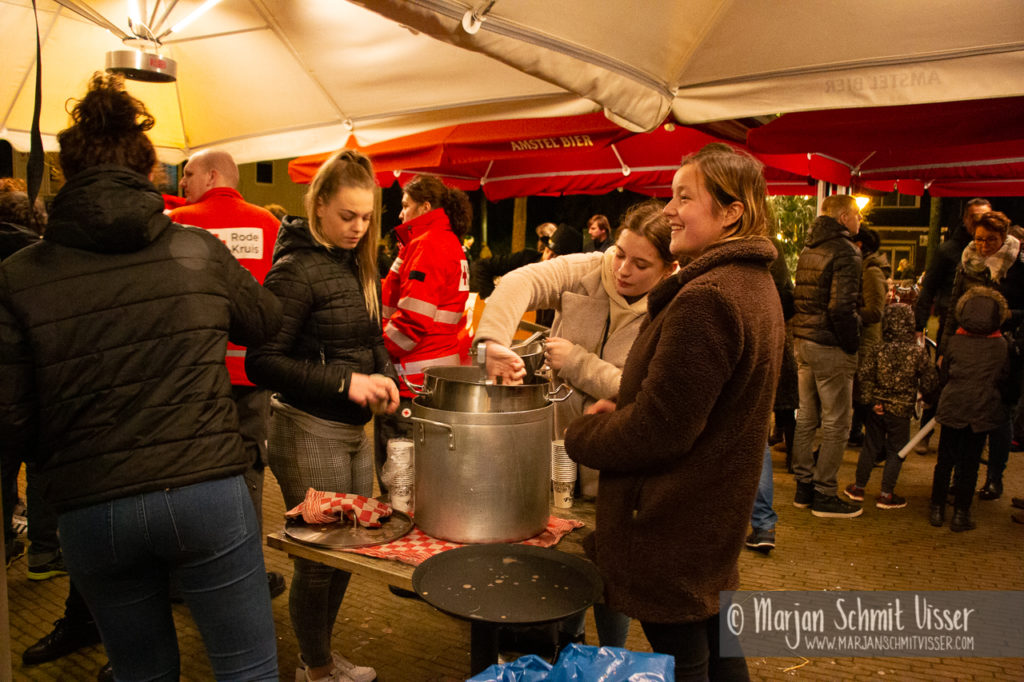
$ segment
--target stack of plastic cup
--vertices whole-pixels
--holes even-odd
[[[573,492],[577,476],[577,464],[568,457],[566,450],[564,440],[554,440],[552,445],[551,470],[554,506],[560,508],[571,508],[573,503]]]
[[[387,460],[381,475],[389,487],[390,503],[394,509],[408,513],[413,510],[415,476],[414,459],[414,445],[412,439],[390,439],[387,443]]]

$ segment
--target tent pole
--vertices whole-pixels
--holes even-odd
[[[930,197],[929,227],[926,254],[925,269],[931,266],[934,257],[937,252],[940,243],[941,235],[941,199],[937,197]]]
[[[513,253],[523,250],[526,245],[527,197],[516,197],[514,200],[513,223],[513,233],[510,251]]]
[[[481,247],[479,255],[482,258],[488,258],[492,256],[488,243],[488,202],[485,196],[481,191],[479,212],[481,223]]]

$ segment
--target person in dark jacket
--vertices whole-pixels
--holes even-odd
[[[1021,335],[1021,324],[1024,320],[1024,243],[1011,233],[1012,223],[1006,215],[997,211],[989,211],[976,220],[973,241],[963,250],[950,299],[954,305],[966,291],[979,286],[992,288],[999,292],[1007,302],[1009,315],[1002,325],[1002,331],[1018,341]],[[989,436],[989,454],[986,480],[978,495],[981,500],[997,500],[1002,494],[1002,477],[1007,463],[1011,445],[1013,415],[1020,391],[1005,395],[1004,403],[1005,419]],[[961,325],[955,314],[946,315],[946,327],[938,347],[942,356],[956,328]]]
[[[758,484],[784,341],[783,313],[768,267],[778,254],[766,235],[766,188],[759,161],[724,144],[711,144],[685,160],[672,181],[673,197],[664,210],[672,227],[671,254],[689,263],[648,294],[649,321],[641,330],[624,365],[617,402],[602,400],[569,425],[564,441],[571,459],[600,471],[596,531],[587,539],[586,550],[603,575],[606,604],[639,620],[654,652],[674,655],[676,680],[748,679],[745,659],[722,653],[719,647],[719,594],[739,585],[737,564]]]
[[[46,220],[46,212],[41,200],[37,199],[34,206],[29,204],[27,193],[22,189],[5,189],[6,186],[14,184],[11,178],[4,178],[0,188],[0,262],[23,248],[41,240],[41,234],[28,226],[32,223],[43,226]],[[2,503],[3,524],[7,563],[25,552],[24,544],[17,539],[12,527],[12,520],[18,497],[17,480],[22,462],[16,458],[4,457],[0,464],[3,468],[0,480],[3,484]],[[56,520],[54,515],[52,530],[56,535]]]
[[[345,149],[329,158],[318,171],[305,196],[307,219],[288,216],[282,222],[265,286],[284,302],[284,323],[274,340],[247,353],[245,371],[256,384],[274,391],[268,451],[270,465],[289,509],[301,504],[310,488],[326,492],[373,496],[373,446],[364,429],[373,412],[395,412],[399,399],[395,374],[381,335],[381,313],[376,258],[379,229],[374,206],[374,173],[368,157]],[[289,598],[290,617],[299,646],[302,680],[320,680],[341,672],[357,682],[367,682],[377,676],[372,668],[355,665],[331,650],[331,635],[351,574],[311,560],[297,558]]]
[[[859,371],[863,401],[870,408],[866,417],[864,446],[859,457],[854,483],[845,488],[844,493],[849,499],[859,502],[864,501],[866,484],[877,461],[884,462],[880,494],[876,500],[876,508],[895,509],[906,506],[906,499],[895,493],[895,486],[903,461],[898,454],[910,438],[910,425],[919,391],[931,403],[938,388],[938,378],[934,364],[924,347],[917,342],[914,327],[914,313],[908,304],[896,303],[885,307],[882,323],[882,341],[869,347],[864,353]]]
[[[880,242],[878,234],[869,228],[862,226],[854,237],[854,243],[858,245],[862,258],[861,299],[858,306],[858,314],[862,322],[858,355],[858,366],[862,365],[865,357],[882,341],[881,322],[887,300],[888,288],[886,274],[890,268],[885,253],[879,252]],[[849,439],[850,444],[858,446],[863,444],[863,429],[868,413],[871,409],[861,391],[859,369],[854,381],[852,422]]]
[[[861,288],[861,256],[852,240],[860,228],[861,214],[853,196],[833,195],[823,201],[820,215],[811,226],[806,245],[798,259],[794,295],[796,312],[791,321],[798,369],[799,407],[795,432],[793,462],[797,488],[793,506],[810,509],[815,516],[846,518],[858,516],[862,508],[846,503],[837,496],[836,475],[844,453],[851,422],[853,376],[856,370],[861,321],[857,311]],[[817,462],[812,453],[814,436],[820,420],[822,428],[822,442]]]
[[[486,258],[479,258],[473,261],[470,267],[470,290],[478,292],[481,299],[487,299],[494,291],[496,284],[495,280],[518,268],[538,261],[542,258],[542,253],[532,249],[523,249],[515,253],[503,255],[496,255]]]
[[[1013,385],[1019,386],[1020,376],[1011,370],[1009,344],[999,331],[1000,326],[1010,317],[1006,300],[993,288],[979,286],[969,289],[957,302],[954,310],[958,325],[957,331],[947,341],[939,373],[944,385],[936,411],[936,419],[942,426],[932,485],[930,523],[936,527],[944,523],[946,498],[952,470],[956,469],[954,480],[954,513],[950,525],[951,531],[960,532],[973,529],[975,524],[970,517],[970,507],[976,483],[980,459],[986,436],[1005,422],[1005,390]]]
[[[67,181],[54,199],[44,239],[0,263],[0,439],[11,454],[37,463],[43,479],[43,495],[58,509],[61,547],[71,576],[95,618],[117,679],[177,679],[178,650],[168,591],[168,577],[176,579],[203,637],[215,675],[220,679],[278,680],[274,623],[263,565],[261,536],[243,476],[248,466],[223,358],[228,339],[254,348],[264,343],[280,326],[280,303],[241,267],[220,240],[205,231],[173,224],[163,212],[163,198],[148,179],[157,159],[146,133],[155,123],[143,104],[125,92],[120,77],[97,74],[71,112],[74,123],[58,135],[60,163]]]
[[[938,317],[938,327],[935,342],[940,343],[946,322],[947,312],[955,302],[950,299],[957,269],[960,263],[961,254],[973,238],[977,220],[985,213],[992,210],[989,200],[982,198],[973,198],[966,203],[962,218],[962,225],[955,225],[949,231],[945,240],[939,246],[923,277],[919,293],[914,303],[915,313],[915,328],[919,335],[923,335],[929,319],[932,314]],[[924,455],[929,451],[930,436],[923,439],[915,448],[915,452]],[[934,416],[934,407],[925,410],[920,421],[922,425],[927,424]]]
[[[587,221],[587,231],[591,240],[591,244],[587,251],[598,251],[605,252],[612,244],[610,222],[606,216],[602,214],[596,214]]]
[[[31,463],[26,469],[26,491],[29,549],[29,579],[40,580],[67,574],[61,554],[57,535],[58,517],[52,507],[40,493],[39,476]],[[27,648],[22,655],[22,664],[29,666],[52,661],[81,648],[99,643],[100,636],[94,620],[80,592],[70,580],[63,618],[56,620],[54,629]],[[27,193],[20,189],[4,190],[10,179],[0,179],[0,260],[4,260],[23,248],[39,242],[41,234],[35,230],[44,230],[47,217],[43,202],[39,199],[30,205]],[[2,468],[4,524],[8,563],[25,548],[17,548],[15,543],[20,543],[11,526],[13,508],[18,496],[17,482],[21,461],[11,456],[0,459]]]

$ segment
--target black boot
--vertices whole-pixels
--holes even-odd
[[[955,508],[950,526],[951,531],[958,532],[973,530],[977,525],[971,520],[969,509]]]
[[[944,522],[945,505],[939,504],[932,504],[930,507],[930,516],[929,520],[931,525],[935,527],[941,527]]]
[[[50,662],[82,648],[100,643],[100,635],[94,623],[75,623],[66,618],[56,620],[54,629],[26,650],[23,655],[23,664],[27,666]]]
[[[984,486],[979,490],[978,496],[979,500],[994,500],[999,498],[1002,493],[1002,483],[988,480]]]

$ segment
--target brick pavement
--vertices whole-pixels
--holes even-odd
[[[934,455],[908,457],[897,490],[910,500],[907,509],[882,511],[872,505],[880,480],[880,470],[874,471],[863,516],[850,520],[824,520],[792,507],[793,478],[784,472],[781,452],[775,452],[775,507],[779,515],[778,548],[768,557],[744,550],[740,564],[742,589],[871,590],[1024,590],[1024,526],[1010,523],[1010,495],[1024,496],[1024,453],[1011,453],[1003,499],[973,504],[978,529],[960,534],[927,525],[927,509]],[[381,682],[436,682],[465,679],[469,672],[468,625],[438,613],[424,603],[397,598],[383,587],[354,576],[335,628],[334,646],[356,662],[376,667]],[[754,680],[1024,680],[1024,659],[888,658],[825,658],[805,660],[797,658],[749,658],[748,663]],[[8,570],[14,680],[66,681],[91,680],[106,659],[101,646],[85,649],[55,662],[30,668],[20,667],[21,652],[52,628],[51,622],[62,615],[67,577],[34,584],[26,578],[23,558]],[[174,606],[182,656],[182,680],[210,680],[210,669],[199,636],[184,606]],[[281,680],[293,681],[298,651],[289,625],[286,594],[274,601]],[[265,522],[267,531],[282,527],[283,502],[274,480],[268,475],[265,493]],[[283,553],[267,548],[267,565],[291,578],[291,568]],[[852,481],[857,451],[848,449],[839,477],[841,487]],[[626,644],[635,650],[650,650],[636,622]],[[588,615],[588,641],[597,642],[592,617]]]

